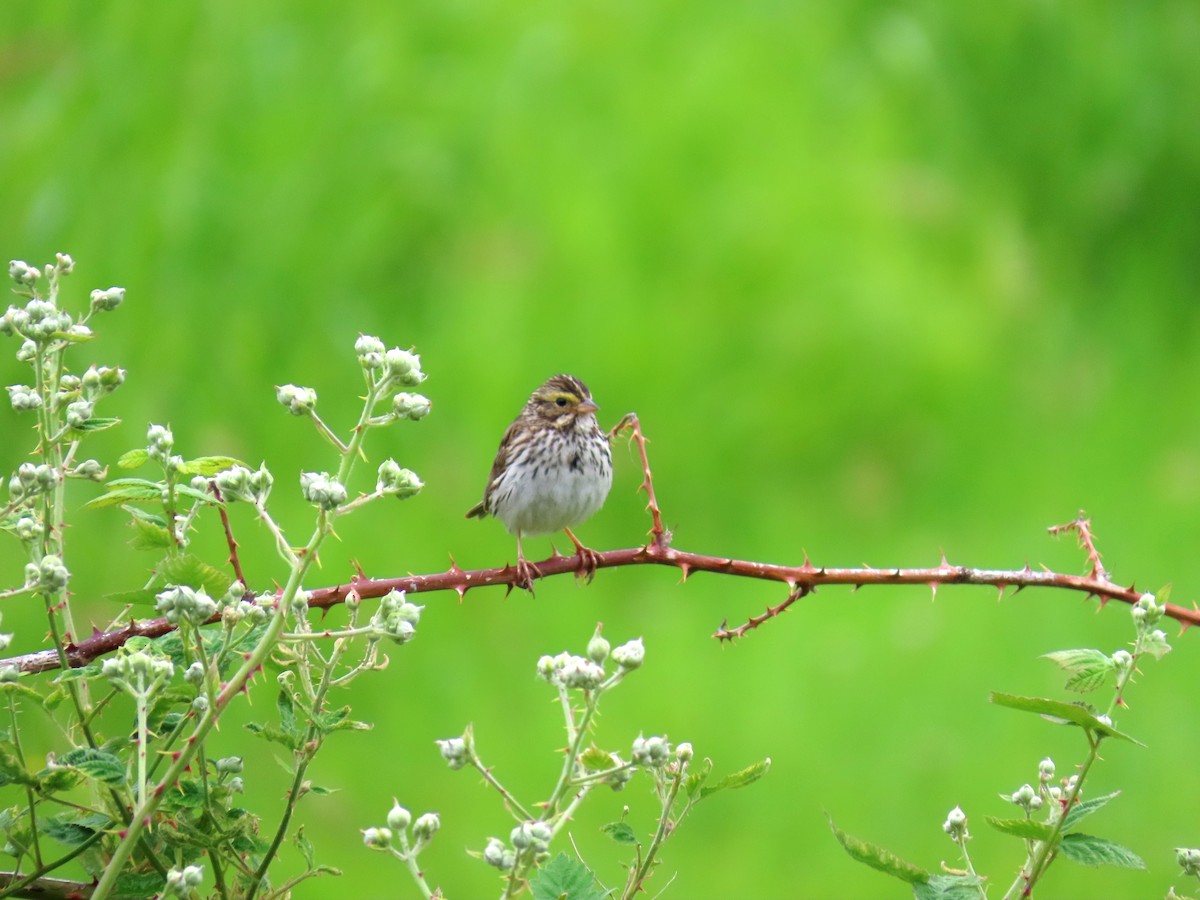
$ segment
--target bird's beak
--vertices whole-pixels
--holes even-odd
[[[590,400],[583,400],[576,408],[576,412],[580,415],[598,412],[599,406]]]

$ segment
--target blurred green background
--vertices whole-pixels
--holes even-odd
[[[544,377],[567,370],[588,381],[608,422],[636,409],[649,436],[659,496],[678,548],[771,561],[831,565],[969,565],[1085,571],[1082,553],[1043,530],[1087,508],[1114,577],[1193,602],[1199,495],[1200,9],[1195,3],[998,4],[532,2],[50,4],[10,2],[0,43],[0,253],[39,265],[65,249],[78,261],[70,293],[123,284],[129,299],[76,359],[125,365],[130,379],[102,411],[126,423],[89,441],[103,460],[142,443],[147,422],[171,422],[183,454],[229,453],[277,473],[273,510],[299,542],[311,521],[292,486],[299,471],[334,465],[313,430],[275,405],[274,384],[311,384],[335,427],[351,423],[361,385],[351,346],[361,331],[422,352],[434,415],[373,437],[371,463],[393,454],[428,482],[419,499],[362,510],[325,549],[318,586],[348,579],[355,560],[376,577],[512,560],[515,544],[497,523],[468,521],[502,430]],[[333,738],[311,775],[336,793],[303,801],[300,818],[341,877],[305,884],[298,897],[416,897],[399,864],[362,847],[357,829],[381,823],[394,795],[415,811],[440,810],[444,828],[422,864],[452,899],[494,896],[493,871],[464,855],[512,826],[475,776],[447,771],[432,744],[473,722],[482,754],[514,792],[533,801],[553,783],[563,737],[549,690],[533,676],[539,654],[582,649],[597,620],[613,642],[643,635],[648,661],[604,709],[598,742],[623,751],[640,730],[690,741],[723,772],[772,756],[766,780],[703,804],[669,844],[653,888],[675,898],[905,897],[903,886],[853,863],[830,836],[824,816],[931,869],[957,858],[939,826],[956,803],[973,818],[975,863],[1007,888],[1020,850],[983,824],[1049,753],[1064,774],[1083,753],[1080,736],[987,703],[989,689],[1062,696],[1060,675],[1038,655],[1066,647],[1120,648],[1132,637],[1126,608],[1031,590],[998,604],[992,589],[826,589],[732,647],[708,635],[784,598],[776,586],[698,575],[683,587],[670,569],[605,571],[586,589],[560,577],[526,593],[430,594],[418,639],[344,697],[375,731]],[[1161,897],[1178,876],[1171,847],[1197,845],[1200,650],[1191,634],[1136,684],[1119,724],[1150,745],[1108,747],[1091,792],[1125,791],[1091,828],[1143,854],[1150,872],[1053,870],[1047,896]],[[120,511],[79,509],[96,489],[80,484],[72,493],[72,562],[81,618],[102,627],[117,611],[102,595],[142,584],[151,560],[128,549]],[[620,445],[613,498],[578,534],[596,549],[635,545],[646,532],[635,457]],[[609,884],[621,879],[617,855],[596,830],[629,803],[640,831],[653,827],[646,782],[596,796],[573,827],[574,841]],[[248,797],[269,816],[286,785],[279,754],[224,721],[218,750],[247,753]],[[257,588],[281,576],[264,535],[240,509],[234,519]],[[15,602],[3,609],[17,652],[42,645],[44,614]],[[7,471],[27,457],[29,422],[0,411],[0,462]],[[0,547],[4,582],[20,578],[16,542]],[[274,714],[269,685],[243,717],[263,720]],[[27,379],[8,351],[0,364],[5,383]],[[546,538],[528,542],[533,559],[550,552]],[[279,875],[300,864],[289,847]]]

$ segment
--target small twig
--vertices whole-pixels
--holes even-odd
[[[790,592],[787,598],[776,606],[768,606],[762,614],[751,617],[741,625],[731,629],[727,627],[726,619],[711,636],[719,641],[730,640],[741,637],[748,631],[756,628],[769,619],[777,617],[795,602],[813,590],[813,588],[801,586]]]
[[[1076,532],[1080,547],[1086,551],[1091,567],[1091,576],[1099,580],[1109,581],[1109,576],[1103,565],[1100,554],[1096,546],[1094,536],[1091,530],[1091,521],[1081,509],[1075,520],[1064,524],[1048,527],[1048,533],[1057,536],[1070,531]]]
[[[234,537],[226,507],[215,480],[209,480],[209,489],[217,501],[217,507],[224,531],[229,552],[228,560],[232,568],[236,580],[243,585],[248,584],[241,566],[238,554],[238,543]]]
[[[653,546],[664,548],[670,543],[671,535],[664,528],[660,509],[655,494],[651,470],[646,450],[647,441],[641,430],[639,421],[635,413],[627,413],[610,432],[610,439],[615,439],[621,431],[628,429],[632,432],[631,437],[637,443],[643,471],[643,480],[639,488],[647,494],[647,509],[651,512],[652,524],[651,532]]]

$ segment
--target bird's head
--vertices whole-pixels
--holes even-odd
[[[579,379],[567,374],[559,374],[550,378],[532,394],[526,406],[526,413],[535,415],[547,423],[559,428],[575,427],[589,419],[593,419],[598,407],[592,400],[589,390]]]

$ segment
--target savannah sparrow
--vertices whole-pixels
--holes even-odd
[[[491,515],[500,520],[518,539],[517,582],[528,589],[540,572],[523,557],[522,536],[545,534],[564,529],[581,560],[580,571],[593,575],[596,567],[596,553],[583,546],[568,527],[586,520],[604,504],[612,483],[612,460],[607,436],[598,426],[595,414],[598,408],[586,386],[572,375],[560,374],[550,378],[536,390],[504,434],[490,472],[483,499],[466,513],[467,518]]]

